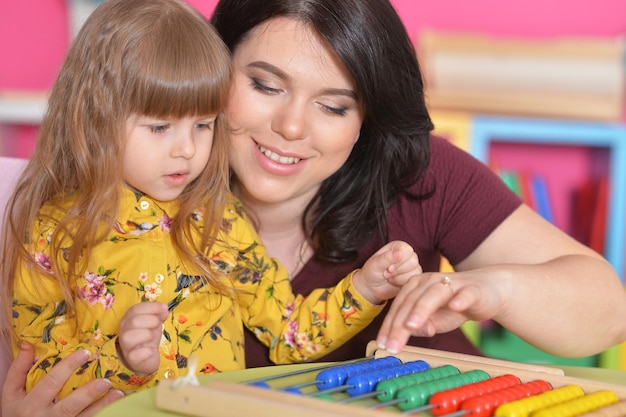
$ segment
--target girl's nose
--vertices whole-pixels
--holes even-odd
[[[182,133],[176,138],[176,142],[172,149],[172,157],[182,157],[186,159],[192,158],[196,151],[196,149],[192,134],[187,132],[188,133]]]

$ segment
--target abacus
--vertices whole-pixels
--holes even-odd
[[[178,386],[172,381],[163,381],[158,385],[156,398],[157,408],[188,416],[205,417],[239,416],[272,417],[282,416],[379,417],[402,414],[407,415],[461,417],[527,417],[611,417],[626,416],[626,386],[566,376],[561,369],[407,346],[401,353],[393,355],[383,350],[377,350],[375,342],[370,342],[364,359],[342,363],[321,365],[289,373],[237,383],[214,380],[200,386],[186,385]],[[297,373],[299,383],[292,382]]]

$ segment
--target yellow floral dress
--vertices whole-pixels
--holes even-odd
[[[199,374],[245,369],[243,324],[251,329],[263,343],[270,347],[270,359],[276,363],[302,362],[320,357],[338,347],[367,325],[381,310],[381,306],[373,306],[354,289],[350,275],[333,288],[317,290],[306,298],[292,293],[287,273],[281,264],[268,257],[256,233],[244,215],[241,204],[233,197],[225,210],[222,232],[211,252],[214,267],[241,292],[236,296],[222,294],[183,267],[172,246],[169,224],[178,207],[176,202],[160,202],[125,188],[116,228],[110,231],[107,240],[95,248],[84,274],[71,277],[77,314],[69,314],[59,286],[55,280],[26,265],[21,266],[15,280],[13,299],[13,324],[19,339],[35,345],[36,361],[27,378],[27,392],[61,359],[78,349],[90,350],[93,358],[73,375],[60,394],[59,399],[97,376],[111,379],[113,387],[129,392],[155,385],[161,379],[186,375],[190,354],[197,357]],[[164,323],[160,345],[161,360],[159,370],[151,375],[139,375],[124,367],[115,351],[120,320],[133,304],[160,300],[168,304],[170,314]],[[54,213],[66,209],[73,203],[69,198],[54,205],[46,204],[40,211],[28,249],[38,264],[50,269],[49,237],[55,230]],[[200,227],[204,219],[199,210],[193,217]]]

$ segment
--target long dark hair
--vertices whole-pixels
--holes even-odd
[[[398,15],[388,0],[220,0],[211,20],[230,50],[234,51],[252,29],[267,20],[281,16],[290,17],[306,23],[321,35],[346,67],[354,81],[365,115],[359,139],[345,164],[335,173],[323,182],[317,194],[307,207],[303,220],[304,233],[320,259],[332,262],[344,262],[356,258],[358,249],[379,232],[387,241],[388,229],[386,209],[423,174],[429,159],[429,133],[434,128],[425,105],[423,82],[414,47]],[[426,195],[410,195],[411,198],[422,198]]]

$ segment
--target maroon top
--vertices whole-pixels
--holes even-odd
[[[421,201],[413,201],[402,195],[388,211],[390,233],[389,240],[402,240],[411,244],[418,256],[424,271],[438,271],[442,253],[453,265],[464,259],[508,216],[521,204],[521,200],[486,166],[444,140],[433,138],[431,142],[431,159],[430,164],[422,179],[411,187],[411,191],[418,192],[431,189],[434,180],[435,191],[431,198]],[[362,266],[367,259],[383,245],[382,239],[378,237],[360,249],[358,261],[339,265],[324,263],[315,258],[310,260],[292,282],[294,292],[306,295],[315,288],[335,286],[337,282],[351,271]],[[366,328],[344,345],[324,357],[319,361],[340,361],[364,357],[368,342],[375,339],[384,316],[383,312]],[[431,338],[411,338],[410,344],[435,349],[480,355],[459,329],[446,333],[437,335]],[[267,349],[246,329],[246,359],[247,367],[267,366],[273,364],[269,361]]]

